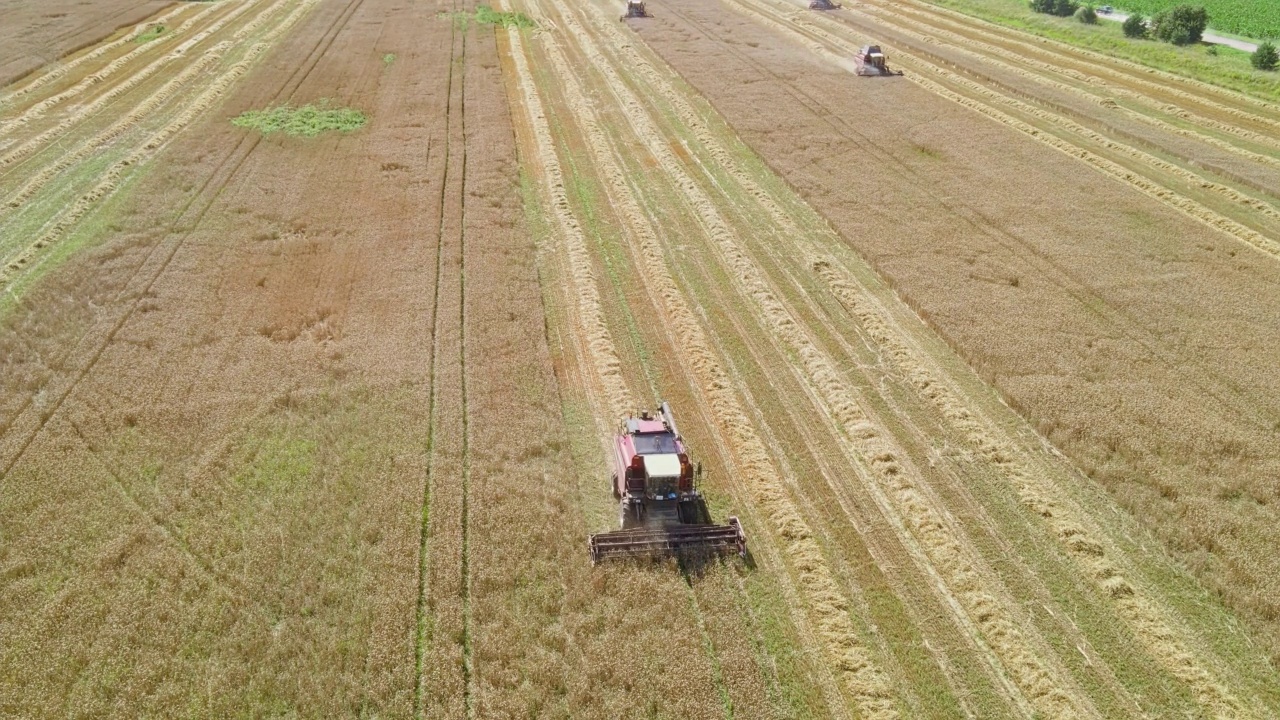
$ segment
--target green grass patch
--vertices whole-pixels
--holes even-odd
[[[476,8],[474,14],[466,12],[441,12],[439,17],[452,19],[462,27],[473,20],[480,24],[501,26],[505,28],[513,27],[521,29],[527,29],[537,27],[536,22],[528,16],[521,12],[504,12],[496,11],[486,5],[481,5]]]
[[[514,27],[523,29],[536,27],[536,23],[524,13],[518,12],[503,12],[495,11],[487,5],[481,5],[476,8],[475,17],[476,21],[482,24],[499,25],[506,27]]]
[[[385,65],[390,66],[395,60],[397,56],[393,53],[387,53],[382,56],[382,60]]]
[[[314,137],[326,131],[352,132],[364,126],[368,119],[364,113],[350,108],[331,108],[323,99],[319,104],[296,107],[286,105],[262,110],[247,111],[232,119],[232,124],[238,127],[255,129],[265,134],[280,132],[296,137]]]
[[[166,25],[156,25],[147,29],[147,31],[134,38],[134,43],[143,44],[157,39],[167,31]]]

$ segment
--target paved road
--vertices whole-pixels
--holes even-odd
[[[1206,31],[1202,36],[1202,40],[1207,43],[1227,46],[1247,52],[1253,53],[1257,48],[1256,44],[1234,39],[1222,37]],[[1110,14],[1097,14],[1100,19],[1122,22],[1128,18],[1128,15],[1120,12],[1114,12]]]

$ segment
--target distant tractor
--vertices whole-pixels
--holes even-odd
[[[666,556],[687,551],[709,553],[735,552],[745,554],[746,537],[737,518],[729,517],[727,526],[710,523],[705,502],[695,485],[701,469],[691,464],[669,405],[663,402],[656,413],[644,412],[624,419],[613,442],[614,468],[611,479],[613,494],[618,501],[621,530],[591,535],[589,543],[593,563],[605,558],[632,556]]]
[[[634,18],[642,18],[651,17],[647,12],[644,0],[627,0],[625,13],[619,20],[624,20]]]
[[[808,8],[812,10],[826,11],[840,9],[841,5],[831,0],[811,0],[809,3]]]
[[[855,56],[856,72],[857,76],[879,76],[902,75],[901,71],[893,72],[887,66],[886,57],[878,45],[866,45],[861,48]]]

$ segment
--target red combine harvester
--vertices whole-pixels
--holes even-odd
[[[593,563],[606,558],[636,556],[659,557],[683,552],[721,553],[734,552],[745,556],[746,537],[737,518],[730,517],[727,525],[715,525],[710,522],[704,500],[694,484],[701,470],[691,464],[668,403],[663,402],[657,413],[642,412],[639,417],[628,417],[622,423],[614,440],[615,470],[612,476],[613,492],[619,503],[621,530],[591,535],[589,543]]]

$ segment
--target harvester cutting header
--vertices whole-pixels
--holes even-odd
[[[705,503],[695,484],[702,470],[691,463],[669,405],[663,401],[656,413],[645,412],[623,419],[613,443],[615,468],[611,479],[614,496],[618,499],[621,530],[591,535],[589,542],[593,563],[604,558],[628,556],[662,556],[688,551],[717,553],[734,552],[745,554],[745,535],[737,518],[730,517],[727,525],[710,524]]]

